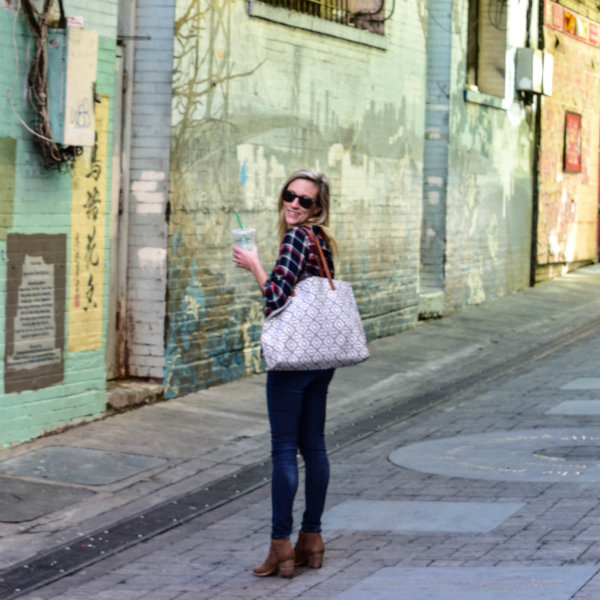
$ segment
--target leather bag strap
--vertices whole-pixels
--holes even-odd
[[[332,290],[336,290],[329,268],[322,249],[320,244],[317,239],[314,233],[310,227],[306,227],[305,230],[308,234],[312,242],[316,249],[316,252],[319,269],[319,273],[322,278],[323,276],[324,271],[328,279]]]

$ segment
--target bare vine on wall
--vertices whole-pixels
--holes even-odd
[[[41,154],[42,166],[49,168],[55,168],[59,169],[71,165],[74,160],[81,152],[81,147],[75,146],[65,146],[57,143],[53,137],[48,110],[47,35],[53,0],[44,0],[42,10],[37,10],[30,0],[21,0],[22,8],[35,39],[34,55],[28,77],[28,96],[30,104],[34,112],[35,128],[34,135]],[[59,26],[64,27],[65,21],[62,0],[59,0],[60,15]]]
[[[232,203],[229,185],[235,165],[231,164],[238,139],[242,136],[237,113],[230,110],[230,81],[254,74],[262,63],[247,69],[236,67],[232,55],[232,10],[240,0],[188,0],[179,4],[181,11],[175,23],[173,90],[173,127],[171,154],[171,209],[169,227],[173,242],[171,251],[167,314],[169,335],[166,354],[169,367],[165,393],[175,395],[196,389],[199,382],[206,384],[232,379],[249,367],[234,352],[228,360],[227,369],[223,369],[223,348],[239,347],[246,329],[236,325],[240,313],[251,308],[231,310],[234,303],[234,289],[223,284],[222,274],[214,272],[205,251],[208,243],[205,235],[217,219],[228,219],[227,206]],[[199,200],[206,193],[211,200],[205,202]],[[197,215],[201,215],[202,229],[198,227]]]
[[[235,65],[231,60],[231,9],[237,0],[189,0],[187,8],[175,22],[175,63],[173,77],[173,93],[175,117],[171,159],[175,170],[181,173],[187,169],[196,169],[189,159],[190,147],[200,150],[204,161],[210,161],[218,171],[222,169],[222,155],[228,146],[228,136],[235,127],[229,116],[229,84],[232,80],[250,76],[262,66],[262,62],[247,71],[236,72]],[[222,178],[218,176],[214,178],[218,183]]]

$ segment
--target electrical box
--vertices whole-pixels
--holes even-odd
[[[516,90],[522,91],[541,93],[548,96],[552,96],[553,64],[553,55],[547,52],[543,52],[539,49],[527,48],[518,48],[516,56]]]
[[[521,91],[540,93],[542,92],[543,71],[543,54],[541,50],[530,48],[518,48],[516,55],[516,90]]]
[[[48,105],[50,124],[55,141],[60,144],[72,146],[94,146],[95,136],[94,100],[98,53],[98,32],[77,27],[69,27],[48,30],[47,44],[48,70],[47,78],[48,84]]]
[[[553,68],[554,64],[553,55],[547,52],[543,52],[543,71],[542,92],[544,95],[551,96],[553,89]]]

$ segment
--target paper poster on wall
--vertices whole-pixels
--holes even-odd
[[[27,234],[7,234],[7,252],[6,335],[4,371],[4,392],[10,393],[43,388],[63,381],[64,366],[63,353],[64,339],[66,235]]]
[[[100,95],[100,102],[95,104],[95,118],[96,130],[94,147],[84,148],[84,152],[76,159],[73,174],[71,220],[70,273],[68,315],[69,321],[68,348],[69,352],[98,349],[102,348],[104,278],[106,234],[107,188],[106,171],[107,167],[108,131],[108,96]]]
[[[564,171],[571,172],[580,172],[582,164],[581,147],[581,115],[573,112],[566,112],[565,119],[564,146]]]

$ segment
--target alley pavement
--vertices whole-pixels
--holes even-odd
[[[600,596],[600,377],[598,362],[600,339],[600,267],[594,265],[521,292],[474,307],[370,344],[372,358],[360,366],[338,370],[330,389],[327,431],[333,474],[323,523],[327,552],[322,570],[298,569],[293,579],[252,577],[250,568],[264,559],[269,537],[269,440],[262,375],[141,408],[0,451],[0,598],[53,599],[170,600],[255,598],[365,600],[418,599],[461,600],[597,600]],[[302,493],[297,498],[297,521],[302,507]]]

